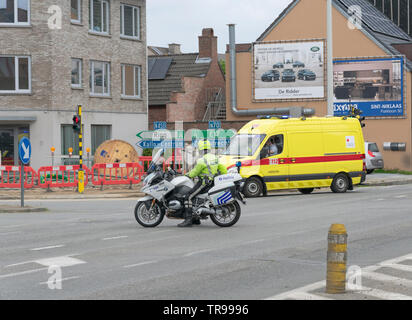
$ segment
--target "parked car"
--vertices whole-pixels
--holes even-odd
[[[370,142],[365,142],[365,152],[366,158],[365,158],[367,173],[370,174],[376,169],[383,169],[384,167],[384,163],[383,158],[376,143]]]
[[[293,64],[293,67],[296,68],[304,68],[305,66],[305,64],[299,61],[295,61]]]
[[[310,80],[316,80],[316,74],[312,71],[308,69],[302,69],[298,71],[297,75],[298,79],[307,81]]]
[[[280,68],[284,68],[284,64],[282,63],[277,63],[273,65],[273,68],[276,69]]]
[[[266,72],[261,76],[261,80],[267,82],[271,82],[276,81],[280,79],[280,75],[279,71],[275,70],[270,70]]]
[[[282,73],[282,82],[294,82],[296,81],[296,77],[295,72],[291,69],[285,69]]]

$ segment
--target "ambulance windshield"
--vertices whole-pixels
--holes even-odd
[[[223,155],[244,156],[253,156],[259,147],[266,136],[265,134],[238,134],[232,138],[230,144],[227,148],[223,153]]]

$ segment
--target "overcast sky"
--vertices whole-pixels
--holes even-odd
[[[226,44],[229,42],[228,29],[227,24],[232,23],[236,23],[236,43],[250,43],[255,41],[278,16],[292,0],[147,0],[147,29],[148,45],[155,46],[167,47],[169,43],[178,43],[182,45],[181,49],[183,53],[198,52],[198,38],[203,28],[213,28],[215,34],[218,38],[219,53],[224,53]]]

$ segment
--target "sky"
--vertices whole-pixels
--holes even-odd
[[[198,38],[203,28],[214,28],[214,35],[218,37],[218,49],[219,53],[224,53],[229,42],[229,33],[227,24],[233,23],[236,24],[236,43],[250,43],[255,41],[278,16],[287,6],[293,0],[147,0],[147,35],[148,45],[153,46],[168,47],[168,43],[176,43],[181,44],[181,49],[183,53],[198,52]]]

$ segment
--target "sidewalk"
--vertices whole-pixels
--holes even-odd
[[[393,174],[379,173],[373,173],[366,176],[366,181],[361,185],[368,186],[381,186],[396,185],[411,184],[412,182],[412,175]]]

